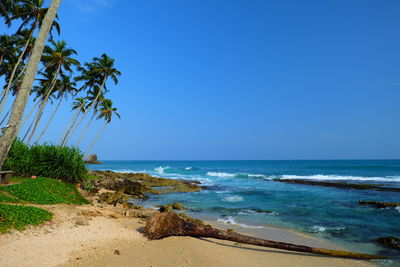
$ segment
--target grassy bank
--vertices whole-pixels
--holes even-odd
[[[7,232],[12,229],[23,230],[26,225],[39,225],[52,218],[52,214],[47,210],[35,207],[29,206],[29,204],[73,204],[78,205],[90,203],[77,191],[74,185],[53,179],[40,177],[35,179],[27,179],[21,183],[8,186],[0,186],[0,232],[3,233]]]

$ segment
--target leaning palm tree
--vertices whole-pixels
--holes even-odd
[[[95,86],[94,85],[93,90],[90,90],[88,96],[86,97],[88,101],[88,107],[92,105],[92,103],[94,103],[93,110],[91,118],[82,132],[77,141],[76,146],[78,146],[83,137],[91,124],[93,121],[93,120],[98,112],[98,108],[101,102],[104,100],[103,93],[98,97],[97,97],[99,90],[101,90],[99,86]]]
[[[114,108],[113,105],[112,101],[108,99],[104,99],[101,103],[101,106],[99,110],[100,114],[99,113],[98,119],[99,119],[103,118],[105,121],[100,131],[90,145],[86,152],[84,156],[85,159],[86,157],[104,130],[105,126],[110,123],[114,114],[120,119],[120,115],[117,112],[117,108]]]
[[[38,143],[43,135],[46,131],[62,103],[63,98],[68,96],[68,93],[72,95],[76,93],[77,89],[76,88],[76,82],[72,81],[70,77],[66,75],[62,74],[61,79],[57,81],[56,88],[56,90],[58,94],[57,99],[58,97],[58,103],[49,120],[48,120],[46,125],[40,134],[35,143]]]
[[[52,40],[49,42],[55,47],[46,46],[42,58],[42,60],[47,70],[47,73],[54,73],[53,78],[47,80],[47,82],[51,81],[45,92],[42,96],[42,100],[38,110],[34,125],[27,143],[29,144],[35,133],[42,116],[47,103],[50,97],[53,92],[59,76],[61,72],[66,71],[72,73],[72,67],[80,65],[79,61],[71,57],[78,53],[73,49],[67,48],[67,45],[65,41],[60,41],[56,42]]]
[[[60,146],[64,146],[67,138],[68,137],[70,132],[74,126],[80,114],[85,112],[85,106],[87,102],[87,99],[82,97],[80,98],[76,98],[74,102],[73,103],[72,110],[76,110],[75,114],[73,116],[67,126],[58,144]]]
[[[59,6],[62,0],[52,0],[49,8],[43,20],[30,58],[28,64],[25,75],[24,75],[21,86],[14,102],[13,110],[8,123],[8,127],[4,130],[0,138],[0,169],[2,167],[13,142],[17,135],[18,127],[20,123],[29,97],[32,85],[36,75],[42,53],[48,36],[55,18]]]
[[[79,126],[82,121],[84,120],[87,115],[96,104],[104,90],[107,91],[106,81],[110,78],[113,80],[114,84],[118,84],[118,77],[122,74],[114,66],[115,60],[106,54],[102,54],[100,58],[97,57],[93,58],[93,62],[85,64],[85,68],[81,68],[82,75],[78,76],[76,81],[85,81],[83,87],[90,88],[94,88],[95,86],[99,86],[98,92],[91,104],[88,106],[80,119],[73,129],[70,131],[69,135],[64,143],[64,145],[68,142],[72,135]]]
[[[0,114],[4,107],[10,89],[14,80],[14,77],[18,68],[18,66],[21,62],[26,53],[36,28],[41,26],[43,22],[46,12],[47,14],[48,8],[43,8],[44,0],[24,0],[16,9],[13,17],[11,17],[11,20],[17,19],[21,19],[22,22],[17,32],[21,32],[26,25],[29,29],[29,35],[26,39],[25,44],[11,73],[9,81],[7,87],[5,91],[4,96],[0,103]],[[58,23],[53,20],[51,27],[54,27],[59,34],[60,28]]]

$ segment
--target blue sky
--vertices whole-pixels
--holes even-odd
[[[119,110],[123,120],[113,120],[93,149],[102,159],[369,159],[400,158],[400,34],[400,2],[393,0],[312,1],[178,0],[125,1],[121,0],[63,0],[59,13],[62,30],[61,38],[78,51],[80,61],[86,61],[105,52],[116,59],[117,68],[123,73],[117,86],[110,86],[111,91],[108,95]],[[71,115],[69,107],[65,105],[45,138],[51,141],[58,139]],[[83,144],[83,151],[102,125],[100,121],[93,126]]]

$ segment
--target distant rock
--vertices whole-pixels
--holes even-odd
[[[400,250],[400,239],[392,236],[389,236],[385,237],[381,237],[377,239],[378,242],[385,246],[390,247],[395,249]]]
[[[85,161],[86,164],[101,164],[101,162],[97,160],[97,156],[96,154],[92,154],[90,155],[89,155]]]

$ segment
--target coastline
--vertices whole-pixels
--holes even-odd
[[[231,242],[205,238],[177,237],[171,237],[160,240],[148,241],[140,232],[145,223],[145,219],[129,217],[124,214],[125,209],[119,205],[115,207],[108,205],[90,205],[78,206],[59,204],[61,205],[40,205],[54,213],[54,219],[39,227],[32,227],[23,232],[14,231],[0,236],[0,249],[2,253],[0,260],[0,266],[162,266],[236,266],[261,266],[267,263],[273,265],[290,266],[374,266],[372,262],[336,258],[244,245]],[[294,233],[280,229],[279,232],[282,239],[285,234],[289,237]],[[156,211],[147,209],[143,212],[151,213]]]

